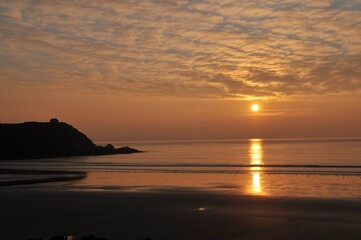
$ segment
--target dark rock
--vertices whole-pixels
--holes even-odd
[[[65,237],[60,235],[58,236],[54,236],[49,239],[50,240],[65,240]]]
[[[111,144],[107,144],[105,147],[105,149],[110,150],[114,150],[114,146]]]
[[[83,240],[106,240],[106,239],[101,237],[99,238],[98,238],[93,235],[88,235],[90,236],[84,236],[80,239]]]
[[[17,124],[0,124],[0,160],[23,159],[51,158],[56,157],[82,156],[93,155],[126,154],[131,153],[142,152],[128,147],[116,148],[110,144],[109,144],[104,147],[95,145],[88,137],[67,123],[61,122],[54,118],[49,122],[28,122]]]

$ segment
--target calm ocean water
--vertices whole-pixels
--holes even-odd
[[[201,169],[211,171],[229,170],[236,171],[246,170],[249,166],[260,165],[264,170],[285,171],[298,171],[307,169],[317,171],[321,170],[345,172],[346,171],[352,171],[359,172],[361,167],[361,139],[353,139],[285,140],[270,140],[253,139],[249,140],[210,141],[156,142],[113,142],[112,144],[118,147],[127,145],[145,151],[144,153],[125,155],[96,156],[52,159],[43,159],[27,161],[3,162],[3,166],[6,165],[28,167],[73,169],[94,170],[123,170],[127,168],[131,169],[156,170],[177,170],[182,169],[185,171],[197,170]]]
[[[101,163],[106,162],[114,168],[126,166],[150,168],[166,167],[170,170],[175,170],[180,168],[190,170],[194,168],[208,169],[209,171],[222,169],[235,170],[241,170],[246,167],[257,165],[264,167],[264,170],[273,168],[287,170],[298,168],[318,169],[322,168],[337,168],[340,172],[349,169],[356,169],[361,167],[361,139],[332,139],[306,140],[270,140],[252,139],[250,140],[210,141],[174,142],[161,142],[129,143],[132,146],[146,151],[145,153],[119,157],[117,156],[106,157],[102,158]],[[87,163],[100,163],[93,158],[88,158]],[[115,143],[116,146],[121,146],[127,143]]]
[[[126,145],[146,151],[144,153],[125,155],[97,156],[51,159],[43,159],[27,161],[1,162],[2,167],[30,169],[49,169],[82,170],[90,172],[85,180],[76,183],[72,186],[84,189],[129,189],[136,190],[169,188],[186,189],[210,189],[240,191],[240,193],[270,195],[312,196],[341,197],[361,197],[361,139],[324,139],[270,140],[253,139],[249,140],[160,142],[112,142],[117,147]]]

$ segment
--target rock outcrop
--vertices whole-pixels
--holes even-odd
[[[25,159],[50,158],[59,157],[97,155],[122,154],[141,152],[141,151],[127,147],[119,148],[115,148],[110,144],[103,146],[98,146],[91,141],[87,136],[68,124],[63,122],[60,122],[56,119],[51,119],[50,122],[28,122],[17,124],[0,124],[0,160]]]

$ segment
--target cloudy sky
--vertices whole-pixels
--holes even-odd
[[[128,0],[69,0],[65,1],[27,0],[0,0],[0,109],[0,122],[15,122],[31,120],[45,121],[54,116],[71,123],[87,133],[94,139],[177,139],[277,137],[361,137],[361,7],[361,0]],[[254,102],[260,103],[261,111],[256,115],[249,112],[249,105]]]

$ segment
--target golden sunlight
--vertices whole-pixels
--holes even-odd
[[[261,168],[262,167],[258,166],[263,164],[263,158],[262,143],[260,139],[252,139],[250,143],[249,156],[250,164],[253,165],[259,165],[257,166],[251,167],[252,179],[251,193],[258,194],[262,193],[261,176],[260,172]]]
[[[259,105],[257,104],[253,104],[251,107],[252,111],[256,112],[259,111]]]
[[[262,192],[261,183],[260,177],[260,173],[253,173],[252,176],[253,179],[252,184],[252,189],[253,193],[260,193]]]

